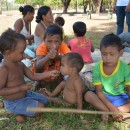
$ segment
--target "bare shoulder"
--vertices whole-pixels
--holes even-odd
[[[5,65],[1,63],[0,66],[0,76],[2,76],[2,77],[7,74],[8,74],[8,70],[6,66]]]
[[[35,30],[35,34],[39,36],[39,34],[44,34],[44,30],[45,31],[43,27],[39,22],[36,26]]]
[[[82,79],[80,76],[76,76],[73,80],[74,86],[77,86],[77,84],[80,85],[78,84],[83,84],[83,80]]]
[[[20,18],[18,19],[17,19],[14,25],[14,26],[18,24],[19,25],[23,25],[23,22],[21,18]]]

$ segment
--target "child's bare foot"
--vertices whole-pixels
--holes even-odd
[[[17,115],[19,116],[16,116],[16,121],[18,121],[20,123],[24,123],[25,121],[25,117],[21,115]]]
[[[102,115],[101,117],[102,121],[107,122],[108,122],[109,116],[110,115]]]
[[[0,108],[4,108],[4,103],[2,101],[0,104]]]

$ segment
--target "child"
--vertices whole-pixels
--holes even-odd
[[[96,108],[99,110],[111,112],[130,112],[130,106],[129,95],[124,92],[125,85],[128,86],[129,91],[130,89],[130,70],[129,66],[125,63],[119,60],[119,59],[123,54],[122,44],[121,40],[117,35],[113,34],[109,34],[105,36],[104,36],[100,44],[100,49],[102,57],[102,61],[101,61],[95,65],[93,71],[93,75],[92,79],[93,81],[93,85],[95,85],[96,90],[96,94],[90,91],[85,94],[85,100],[91,104]],[[122,116],[120,115],[112,115],[112,116],[116,121],[120,121],[122,120]],[[108,121],[108,115],[103,115],[102,118],[104,121]]]
[[[62,28],[64,26],[65,22],[64,18],[59,16],[55,18],[55,22],[54,23],[58,26]]]
[[[24,116],[33,116],[38,114],[39,113],[31,112],[27,112],[27,107],[31,107],[42,108],[47,104],[47,100],[45,96],[41,94],[29,91],[31,89],[32,85],[26,84],[24,80],[24,75],[26,76],[32,80],[41,80],[50,76],[57,76],[59,72],[55,70],[53,71],[43,73],[39,74],[37,73],[33,73],[20,61],[23,59],[24,51],[26,47],[26,41],[25,37],[21,34],[14,31],[10,29],[9,29],[3,33],[2,34],[0,38],[0,50],[1,52],[4,56],[4,58],[0,64],[0,96],[2,96],[4,101],[4,106],[7,110],[8,111],[15,114],[19,115],[21,115],[16,117],[17,121],[22,122],[26,121],[25,120]]]
[[[48,27],[45,33],[44,37],[44,41],[38,48],[36,52],[37,57],[37,61],[35,63],[35,71],[38,72],[43,72],[51,70],[60,70],[61,63],[61,59],[62,55],[66,54],[66,53],[70,52],[70,50],[66,44],[64,43],[62,43],[62,31],[60,27],[55,25],[52,25]],[[55,79],[51,77],[47,79],[46,78],[46,83],[50,83],[52,81],[59,81],[57,80],[61,79],[61,75],[56,78]],[[36,84],[35,82],[34,88],[38,88],[39,84],[38,81]],[[45,79],[43,82],[45,83]]]
[[[63,27],[65,23],[65,21],[63,17],[62,17],[59,16],[55,18],[55,23],[54,21],[55,25],[59,26],[62,30],[62,32],[63,34],[62,33],[63,39],[63,40],[66,44],[67,40],[67,38],[64,34],[64,30]]]
[[[85,37],[86,31],[86,24],[83,22],[82,22],[78,21],[80,22],[75,22],[73,26],[73,30],[76,37],[69,41],[69,45],[71,49],[72,53],[73,52],[79,53],[82,57],[84,62],[87,63],[91,63],[93,61],[91,56],[91,52],[94,52],[94,48],[92,44],[92,40],[88,39]]]
[[[82,98],[84,91],[85,93],[85,88],[83,84],[82,78],[80,77],[79,73],[82,68],[84,64],[82,57],[77,53],[71,52],[72,53],[65,54],[62,59],[61,62],[61,72],[63,76],[67,75],[69,76],[66,81],[62,81],[56,88],[53,92],[51,92],[46,89],[45,90],[46,94],[51,97],[48,97],[48,100],[55,101],[55,98],[50,98],[53,97],[54,97],[62,91],[63,91],[63,99],[58,98],[58,102],[63,103],[70,105],[77,104],[77,109],[82,109]],[[56,99],[57,101],[57,98]]]

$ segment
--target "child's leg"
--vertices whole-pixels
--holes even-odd
[[[54,103],[59,104],[63,104],[64,102],[62,98],[52,97],[47,97],[48,100]]]
[[[97,109],[99,110],[106,111],[110,111],[108,109],[98,97],[96,94],[90,91],[88,91],[87,93],[86,91],[85,97],[84,95],[85,101],[89,103]]]
[[[86,91],[85,97],[84,95],[85,101],[89,103],[97,109],[103,111],[110,111],[108,109],[98,97],[96,94],[90,91],[88,91],[87,93]],[[103,121],[107,122],[109,117],[109,115],[102,115],[101,117]]]
[[[122,112],[127,112],[125,113],[130,112],[130,103],[129,103],[127,104],[126,104],[122,106],[118,107],[118,109]]]

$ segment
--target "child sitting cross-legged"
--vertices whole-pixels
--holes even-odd
[[[64,55],[61,61],[61,71],[62,75],[68,75],[68,77],[66,81],[62,81],[55,89],[53,92],[51,92],[46,89],[42,90],[48,95],[48,100],[59,103],[64,103],[68,105],[72,105],[76,104],[77,105],[77,109],[82,109],[82,98],[85,91],[85,88],[82,79],[79,74],[79,73],[82,68],[84,64],[82,57],[77,53],[72,52]],[[55,96],[62,92],[63,90],[63,98],[55,98]]]
[[[103,60],[99,62],[94,66],[92,80],[94,85],[96,89],[96,95],[94,92],[90,91],[88,91],[85,95],[85,100],[99,110],[109,112],[130,112],[130,98],[129,94],[126,94],[124,89],[127,85],[130,92],[130,69],[128,65],[120,60],[119,58],[123,55],[123,51],[121,39],[116,35],[114,34],[109,34],[105,36],[104,36],[100,44],[100,48],[102,59]],[[115,114],[117,115],[112,115],[113,119],[117,121],[121,121],[123,117],[121,115]],[[108,121],[108,115],[102,115],[103,122],[104,121]]]
[[[22,123],[23,122],[25,121],[25,116],[34,116],[39,114],[35,112],[29,112],[27,111],[27,107],[44,108],[48,101],[46,97],[44,95],[34,92],[30,91],[32,85],[28,84],[26,84],[24,79],[24,75],[30,79],[34,81],[35,80],[41,80],[48,77],[53,76],[55,77],[60,73],[56,70],[50,71],[42,73],[34,73],[21,62],[21,59],[22,61],[24,55],[24,51],[26,47],[26,41],[25,37],[21,34],[16,32],[11,29],[9,29],[2,33],[2,35],[0,37],[0,52],[3,54],[4,58],[0,64],[0,96],[4,97],[3,98],[4,104],[5,109],[10,112],[17,115],[16,120]]]

